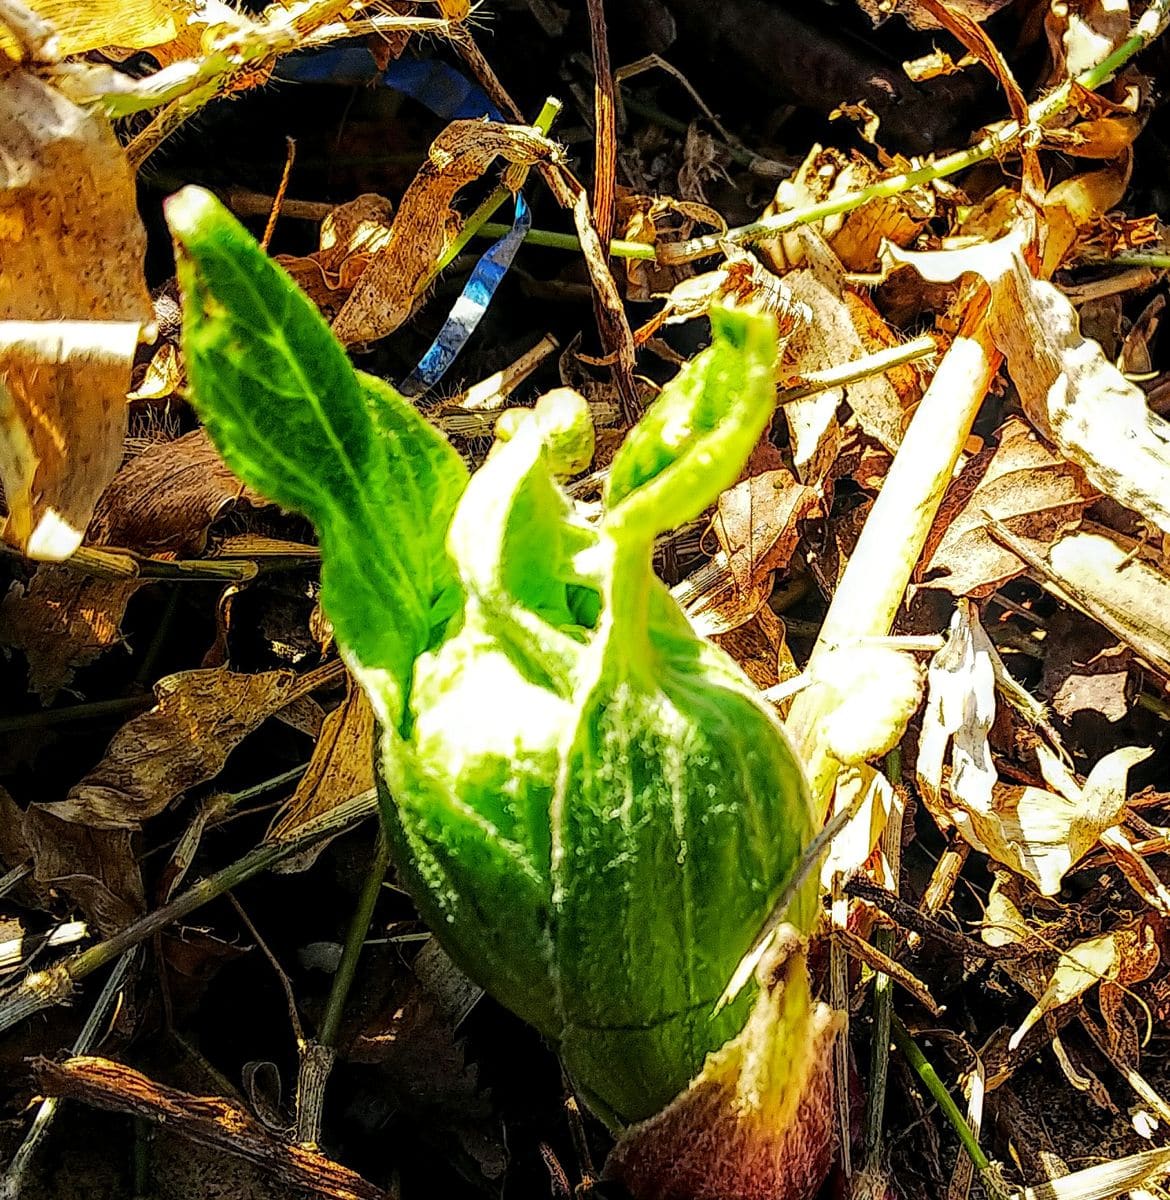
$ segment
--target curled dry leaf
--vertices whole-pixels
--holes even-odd
[[[772,593],[772,573],[786,567],[799,542],[799,523],[819,510],[820,502],[814,490],[797,482],[787,469],[778,467],[741,481],[720,496],[712,529],[720,545],[713,559],[674,588],[673,594],[685,608],[692,622],[705,635],[729,632],[752,618]]]
[[[792,440],[794,465],[802,482],[814,487],[821,486],[838,460],[844,441],[844,433],[837,415],[842,401],[847,400],[863,430],[892,452],[900,444],[904,412],[899,395],[889,380],[880,374],[842,387],[824,390],[784,405],[784,412]],[[799,234],[809,266],[790,273],[785,280],[794,300],[806,306],[812,317],[805,327],[797,331],[782,360],[782,371],[797,375],[821,370],[867,354],[871,347],[858,331],[858,314],[846,298],[844,275],[839,262],[820,237],[804,229]],[[861,316],[868,330],[871,313]]]
[[[1121,202],[1129,182],[1133,156],[1125,153],[1122,158],[1097,171],[1083,173],[1061,181],[1048,190],[1043,199],[1043,206],[1046,234],[1040,276],[1048,279],[1084,243],[1098,234],[1107,213]]]
[[[133,579],[113,579],[86,575],[66,566],[45,564],[38,568],[28,583],[14,582],[0,604],[0,622],[6,647],[23,651],[28,663],[28,687],[46,706],[71,682],[75,671],[88,665],[121,640],[121,621],[131,598],[144,583]]]
[[[943,587],[957,595],[984,597],[1026,570],[1026,564],[989,531],[988,513],[1021,537],[1035,543],[1040,550],[1081,521],[1086,503],[1096,496],[1079,468],[1053,455],[1023,421],[1012,417],[999,431],[998,445],[989,446],[969,460],[943,500],[919,568],[921,580],[929,586]]]
[[[113,738],[101,762],[70,791],[65,800],[47,807],[58,817],[96,828],[137,830],[143,820],[158,814],[182,792],[217,775],[231,751],[241,740],[291,700],[298,680],[290,671],[275,671],[252,675],[213,669],[187,671],[166,677],[155,684],[156,707],[125,724]]]
[[[79,545],[97,499],[119,467],[126,425],[126,399],[135,347],[153,312],[142,272],[146,237],[137,212],[133,174],[107,121],[95,111],[78,107],[34,75],[15,67],[4,74],[0,88],[0,204],[0,476],[10,509],[3,536],[31,557],[53,561],[68,558]]]
[[[992,763],[988,738],[995,715],[995,651],[972,605],[961,601],[952,619],[945,645],[934,655],[928,667],[926,708],[919,744],[916,773],[921,795],[934,816],[945,824],[951,823],[942,801],[943,765],[950,744],[950,790],[965,806],[982,811],[990,810],[992,790],[998,776]]]
[[[459,190],[482,175],[496,157],[524,166],[555,160],[559,148],[532,127],[460,119],[451,123],[432,143],[426,160],[403,196],[387,240],[365,268],[333,323],[334,334],[345,344],[375,340],[392,332],[406,319],[448,243],[456,217],[451,204]]]
[[[1045,990],[1009,1039],[1009,1050],[1017,1049],[1028,1031],[1046,1015],[1084,995],[1096,983],[1109,981],[1115,974],[1119,957],[1116,937],[1112,932],[1084,940],[1062,953]]]
[[[759,259],[728,242],[723,248],[726,258],[715,270],[681,279],[665,296],[663,308],[635,333],[635,341],[641,345],[664,325],[681,323],[707,313],[713,305],[720,303],[757,303],[776,315],[781,350],[794,332],[807,326],[812,318],[808,307],[794,299],[786,283],[761,263]]]
[[[87,535],[94,544],[127,547],[145,553],[197,554],[204,549],[208,529],[241,499],[260,506],[267,502],[232,474],[212,445],[204,429],[200,429],[170,441],[156,441],[124,464],[99,502]]]
[[[300,780],[293,796],[277,815],[268,831],[269,840],[278,841],[295,834],[305,822],[332,809],[338,804],[374,787],[374,714],[364,691],[351,683],[343,703],[327,715],[306,772]],[[316,860],[327,842],[320,842],[304,854],[284,861],[276,868],[281,874],[307,870]]]
[[[373,258],[381,252],[389,241],[393,217],[393,207],[389,200],[373,193],[364,193],[333,209],[322,221],[319,236],[320,249],[307,256],[276,255],[274,259],[284,267],[329,320],[334,319]]]
[[[820,232],[847,271],[873,271],[884,241],[901,246],[910,244],[934,213],[933,194],[923,190],[914,190],[869,204],[850,213],[829,217],[819,224]],[[763,212],[767,216],[824,202],[864,187],[877,179],[877,170],[868,160],[858,157],[850,158],[840,151],[815,144],[791,178],[780,183],[772,203]],[[806,247],[798,229],[758,243],[757,249],[767,264],[781,276],[806,261]]]
[[[969,604],[959,606],[945,645],[933,658],[928,674],[928,697],[916,771],[923,800],[942,827],[954,826],[970,845],[1027,878],[1045,895],[1057,894],[1065,874],[1096,845],[1103,832],[1116,825],[1125,809],[1127,771],[1150,754],[1148,748],[1124,747],[1099,760],[1082,787],[1042,742],[1035,747],[1048,788],[1008,785],[999,782],[987,736],[995,717],[995,652]],[[943,763],[949,743],[951,772],[946,789],[943,785]]]
[[[903,809],[903,800],[884,774],[865,762],[844,769],[838,774],[834,803],[835,811],[847,811],[856,805],[858,809],[832,841],[821,868],[822,883],[826,890],[830,890],[835,875],[847,877],[854,875],[867,863],[880,840],[892,813]],[[885,887],[896,888],[898,883],[889,874],[889,865],[883,856],[881,862],[884,877],[879,880]]]
[[[917,0],[857,0],[858,4],[876,26],[895,14],[902,16],[914,29],[939,29],[939,21]],[[982,22],[1007,5],[1011,0],[947,0],[947,7],[973,21]]]
[[[1034,277],[1023,255],[1028,233],[1023,222],[1004,238],[968,249],[920,253],[889,250],[894,260],[910,262],[927,280],[952,280],[969,271],[984,277],[992,289],[987,328],[1004,357],[1028,419],[1064,456],[1081,467],[1095,488],[1155,523],[1164,532],[1170,532],[1170,424],[1149,409],[1144,393],[1106,359],[1098,343],[1080,334],[1076,310],[1056,287]]]
[[[32,804],[25,814],[24,831],[34,855],[36,880],[63,888],[74,898],[90,921],[106,935],[120,929],[143,909],[143,884],[130,840],[141,821],[162,811],[181,792],[213,777],[221,770],[230,752],[246,735],[290,700],[297,681],[289,671],[246,676],[223,670],[188,671],[165,678],[156,685],[157,707],[126,724],[113,738],[101,762],[61,802]]]
[[[1122,98],[1115,103],[1097,91],[1089,91],[1074,82],[1070,90],[1070,102],[1063,124],[1054,122],[1044,128],[1044,142],[1073,157],[1122,160],[1122,165],[1128,165],[1126,153],[1144,127],[1146,114],[1143,110],[1148,97],[1147,81],[1130,73],[1122,77],[1126,84],[1117,86]]]
[[[96,929],[105,937],[124,927],[144,911],[145,903],[142,879],[132,846],[130,830],[94,828],[59,818],[53,811],[54,805],[34,804],[26,810],[23,823],[24,836],[33,853],[35,881],[66,891]]]
[[[1143,1041],[1131,1008],[1134,986],[1150,979],[1163,960],[1160,939],[1165,940],[1166,924],[1153,913],[1145,912],[1137,919],[1114,932],[1118,961],[1114,976],[1101,982],[1098,999],[1105,1025],[1110,1049],[1116,1060],[1134,1069],[1139,1066]]]
[[[203,549],[209,527],[240,499],[266,503],[238,481],[215,452],[202,429],[170,442],[156,442],[123,465],[98,502],[86,536],[93,545],[115,545],[154,555],[197,553]],[[43,565],[27,584],[14,583],[0,605],[5,645],[25,652],[29,667],[29,688],[48,704],[70,682],[76,670],[89,664],[121,639],[121,623],[131,597],[144,584],[138,580],[87,576],[67,566]]]

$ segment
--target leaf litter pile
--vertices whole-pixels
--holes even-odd
[[[475,468],[550,389],[573,388],[589,406],[597,444],[564,486],[584,519],[597,519],[614,452],[664,384],[709,341],[713,305],[750,305],[772,314],[780,341],[776,416],[739,477],[699,518],[657,541],[654,565],[695,628],[730,654],[784,721],[830,835],[815,847],[825,908],[811,952],[816,986],[844,1027],[835,1044],[837,1154],[826,1197],[1163,1197],[1170,1194],[1170,392],[1163,323],[1170,268],[1166,0],[846,0],[798,5],[660,0],[628,3],[292,0],[265,10],[190,0],[0,1],[0,465],[4,504],[0,748],[0,1196],[621,1196],[602,1168],[612,1137],[573,1096],[549,1047],[455,968],[418,916],[377,826],[374,708],[344,666],[319,600],[320,554],[311,526],[232,474],[189,407],[177,285],[161,202],[188,182],[205,186],[250,224],[363,369],[395,385]]]

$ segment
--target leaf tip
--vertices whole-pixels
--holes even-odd
[[[208,226],[209,221],[219,217],[224,211],[221,203],[209,190],[193,185],[187,185],[164,201],[164,215],[173,238],[181,246]]]

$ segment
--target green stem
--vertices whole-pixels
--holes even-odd
[[[450,264],[504,202],[515,194],[512,188],[502,185],[494,190],[474,211],[464,222],[458,233],[434,265],[428,279],[428,283]],[[563,108],[562,102],[554,97],[548,97],[532,126],[546,137]],[[510,230],[511,226],[506,226],[504,230]]]
[[[325,1013],[320,1026],[317,1040],[319,1044],[330,1047],[335,1045],[345,1005],[368,932],[377,899],[390,863],[390,846],[383,823],[379,822],[374,852],[348,932],[341,959],[334,977]]]
[[[581,251],[580,241],[575,234],[537,229],[531,229],[525,239],[525,244],[570,251]],[[656,249],[652,244],[616,239],[610,243],[610,253],[612,257],[650,261],[656,261]],[[508,232],[511,226],[499,223],[485,222],[477,232],[477,236],[498,237]]]
[[[869,1086],[867,1092],[864,1125],[865,1168],[875,1170],[880,1167],[884,1113],[888,1078],[889,1048],[893,1010],[893,983],[889,975],[880,972],[875,975]],[[902,829],[901,806],[894,806],[882,837],[882,843],[893,877],[894,891],[898,891]],[[894,930],[882,925],[876,932],[873,939],[875,947],[888,956],[893,955],[895,939]],[[887,757],[887,772],[891,783],[896,789],[901,781],[901,749],[896,746]]]
[[[347,934],[341,959],[334,977],[326,1009],[315,1040],[299,1042],[299,1065],[296,1098],[296,1142],[303,1146],[316,1146],[320,1135],[326,1090],[335,1056],[335,1047],[345,1007],[369,929],[377,899],[390,862],[390,847],[383,822],[379,822],[374,852]]]
[[[938,1104],[972,1161],[983,1177],[992,1170],[992,1164],[978,1143],[963,1114],[932,1066],[909,1034],[902,1022],[896,1016],[892,1018],[891,1029],[893,1041],[924,1085]]]
[[[1139,252],[1130,252],[1115,255],[1100,261],[1095,260],[1085,265],[1095,265],[1141,266],[1164,270],[1170,270],[1170,254],[1165,253]]]
[[[949,176],[992,157],[1006,153],[1027,130],[1042,125],[1068,107],[1073,89],[1069,80],[1029,107],[1027,126],[1012,120],[974,145],[852,192],[805,208],[778,213],[718,235],[706,235],[660,248],[659,259],[668,263],[688,262],[718,253],[724,241],[746,244],[779,235],[796,227],[855,210],[875,200],[891,198],[910,188]],[[1152,0],[1129,39],[1094,67],[1080,73],[1075,82],[1087,91],[1099,87],[1135,54],[1151,43],[1162,31],[1170,15],[1170,0]]]

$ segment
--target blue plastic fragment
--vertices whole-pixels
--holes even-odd
[[[419,397],[442,378],[481,320],[499,284],[508,270],[519,247],[531,227],[531,215],[523,194],[518,192],[515,198],[515,216],[512,228],[481,257],[472,272],[462,292],[432,344],[409,376],[399,384],[399,392],[408,397]]]
[[[289,56],[278,64],[277,77],[291,82],[353,85],[378,83],[410,96],[445,120],[485,118],[498,122],[504,119],[479,86],[448,65],[434,60],[398,59],[381,73],[370,50],[350,46]],[[513,227],[482,255],[432,345],[399,388],[404,395],[419,397],[440,381],[478,325],[531,226],[531,214],[522,193],[516,193]]]

